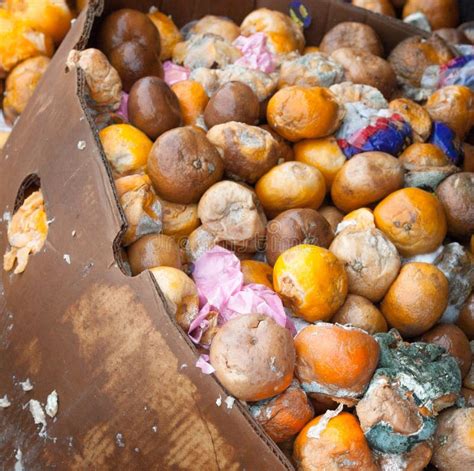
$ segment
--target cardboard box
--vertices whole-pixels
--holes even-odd
[[[34,470],[55,469],[105,470],[275,470],[294,469],[286,457],[251,418],[245,406],[236,401],[230,409],[226,404],[227,394],[214,377],[202,374],[196,366],[196,350],[166,311],[160,291],[149,272],[130,279],[122,272],[115,258],[125,222],[95,129],[85,107],[83,77],[65,69],[65,60],[70,48],[85,48],[91,42],[104,7],[103,1],[96,1],[83,11],[58,51],[47,73],[0,155],[0,216],[0,250],[3,255],[7,246],[7,215],[21,204],[24,194],[39,184],[44,194],[50,226],[47,241],[42,252],[31,257],[25,272],[19,276],[2,272],[0,306],[0,398],[6,393],[12,405],[0,410],[0,468]],[[419,32],[408,25],[343,4],[324,0],[305,0],[314,22],[306,32],[308,43],[318,43],[324,32],[341,21],[352,20],[368,23],[376,29],[388,50],[405,37]],[[157,5],[180,25],[209,13],[229,16],[239,22],[254,8],[265,7],[288,11],[288,1],[163,0]],[[28,404],[32,399],[44,404],[53,389],[58,393],[59,409],[55,419],[46,416],[46,426],[35,424]],[[105,1],[106,12],[126,6],[147,10],[155,1]],[[29,379],[34,389],[25,392],[20,383]]]

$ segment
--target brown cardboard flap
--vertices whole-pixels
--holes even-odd
[[[213,376],[204,375],[195,366],[196,350],[166,312],[158,289],[148,272],[133,278],[126,277],[115,263],[114,248],[125,223],[98,139],[81,101],[83,79],[64,67],[69,49],[86,47],[94,24],[105,5],[98,1],[92,3],[75,22],[0,156],[0,214],[13,211],[19,189],[28,175],[37,175],[40,179],[50,225],[46,245],[40,253],[31,257],[23,275],[3,274],[0,301],[0,397],[7,393],[12,405],[0,411],[0,461],[5,469],[12,469],[20,460],[26,470],[75,469],[278,470],[291,469],[291,465],[238,401],[229,409],[225,404],[226,393]],[[307,37],[316,42],[329,26],[349,18],[367,22],[376,28],[389,48],[414,30],[409,27],[328,1],[306,1],[314,18]],[[163,0],[158,6],[181,24],[209,13],[229,16],[239,21],[255,7],[266,6],[287,11],[287,1],[205,1]],[[54,389],[59,395],[59,412],[54,419],[47,417],[46,430],[35,424],[27,403],[31,398],[44,403]],[[124,6],[139,6],[146,11],[154,2],[122,1],[106,2],[105,11]],[[4,217],[0,224],[0,250],[3,255],[7,246],[6,221]],[[24,392],[20,383],[29,377],[33,391]]]

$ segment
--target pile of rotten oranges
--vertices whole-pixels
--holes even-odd
[[[38,83],[48,67],[50,59],[68,31],[75,14],[75,10],[71,9],[65,0],[6,0],[0,3],[0,149],[2,148],[14,123],[24,110]],[[77,4],[77,9],[81,9],[85,3],[79,0]]]
[[[71,51],[66,66],[82,70],[88,86],[87,98],[128,224],[123,236],[123,267],[132,276],[150,269],[165,297],[170,311],[201,352],[197,365],[207,374],[214,373],[232,397],[248,403],[252,415],[301,470],[420,470],[430,465],[448,471],[474,467],[474,374],[470,342],[474,339],[473,257],[474,207],[474,150],[471,129],[474,123],[474,95],[469,73],[474,47],[468,43],[457,49],[438,36],[407,38],[386,56],[381,40],[370,26],[352,22],[340,23],[326,33],[319,46],[306,46],[302,26],[281,12],[261,8],[249,14],[240,26],[226,18],[207,16],[178,29],[171,18],[153,8],[148,14],[125,8],[105,17],[99,27],[94,49]],[[38,246],[13,237],[26,228],[33,236],[35,223],[25,224],[25,217],[45,208],[41,199],[33,210],[14,215],[8,235],[13,252],[37,253]],[[9,252],[8,270],[16,264]]]

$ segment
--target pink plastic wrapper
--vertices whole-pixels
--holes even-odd
[[[201,371],[205,374],[211,374],[215,372],[215,370],[209,362],[209,355],[203,354],[201,354],[196,362],[195,366],[201,369]]]
[[[208,303],[213,306],[218,307],[223,307],[230,297],[241,289],[243,285],[243,275],[240,269],[240,260],[230,251],[219,246],[215,246],[210,250],[204,253],[195,263],[192,275],[198,289],[201,305]]]
[[[199,314],[190,326],[188,335],[196,344],[200,343],[203,334],[209,326],[207,318],[210,312],[219,312],[218,323],[221,325],[239,314],[260,313],[271,317],[280,325],[290,330],[294,336],[296,330],[292,321],[286,314],[281,300],[276,293],[263,285],[255,284],[243,285],[243,275],[240,269],[240,260],[231,252],[218,245],[204,254],[196,261],[192,275],[198,289],[201,307]]]
[[[177,65],[170,61],[166,61],[163,63],[164,75],[164,79],[167,84],[171,86],[175,83],[185,80],[189,79],[190,72],[187,68]]]
[[[201,344],[201,339],[203,335],[208,329],[210,324],[207,318],[212,310],[211,304],[207,303],[200,309],[199,315],[191,322],[188,332],[188,336],[194,343],[207,347],[209,346]]]
[[[256,33],[248,37],[240,36],[234,40],[233,45],[241,51],[243,55],[234,64],[251,69],[256,69],[266,73],[272,73],[276,68],[276,63],[273,55],[267,47],[267,36],[263,33]]]
[[[128,101],[129,95],[125,92],[122,91],[121,96],[120,105],[117,111],[117,114],[123,117],[127,123],[129,121],[128,116]]]

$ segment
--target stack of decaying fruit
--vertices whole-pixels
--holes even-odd
[[[428,31],[432,31],[450,43],[457,44],[471,41],[474,37],[474,23],[470,22],[460,25],[459,24],[460,9],[458,4],[458,0],[352,0],[352,4],[358,7],[366,9],[373,12],[389,16],[402,18],[406,21]],[[468,2],[463,2],[467,5]]]
[[[38,83],[48,66],[52,55],[68,31],[75,14],[69,7],[65,0],[37,0],[33,1],[15,0],[6,0],[3,5],[0,1],[0,149],[3,147],[14,123],[24,110]],[[84,2],[78,1],[78,8],[82,7]]]
[[[343,469],[423,469],[430,461],[440,470],[456,470],[474,464],[474,382],[470,341],[474,339],[473,259],[474,205],[474,150],[470,133],[474,120],[474,96],[471,76],[474,46],[452,47],[439,37],[412,37],[399,44],[385,59],[383,45],[372,27],[358,23],[342,23],[329,30],[318,47],[306,46],[302,27],[280,12],[262,9],[250,13],[239,26],[227,18],[207,16],[179,30],[168,16],[154,9],[147,14],[128,9],[114,12],[103,20],[97,39],[98,48],[71,52],[67,67],[83,69],[88,87],[87,97],[129,226],[123,237],[123,267],[134,275],[151,269],[177,321],[202,352],[197,365],[216,376],[233,397],[248,402],[252,415],[302,470]],[[28,254],[37,252],[46,238],[44,203],[37,193],[14,215],[9,231],[11,250],[6,258],[6,269],[25,268]]]

